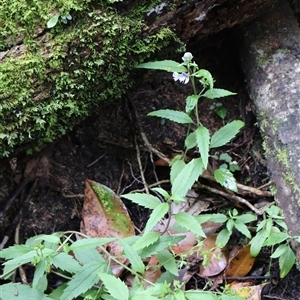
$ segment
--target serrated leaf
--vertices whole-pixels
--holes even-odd
[[[228,219],[229,218],[225,215],[220,213],[214,213],[216,214],[212,214],[210,215],[210,219],[208,219],[212,222],[219,223],[225,223]]]
[[[163,109],[159,110],[148,113],[148,116],[154,116],[159,117],[170,120],[176,122],[180,124],[192,124],[193,122],[193,121],[189,115],[181,111],[178,111],[166,109]]]
[[[133,271],[138,273],[143,274],[145,270],[145,266],[140,258],[134,249],[123,240],[122,239],[118,239],[118,243],[120,243],[124,250],[126,258],[130,261]]]
[[[204,167],[204,169],[207,169],[209,152],[210,135],[208,130],[206,127],[202,126],[201,126],[196,129],[196,139],[198,148],[201,155],[202,160]]]
[[[159,239],[160,233],[158,232],[151,232],[151,231],[146,234],[140,237],[139,238],[132,246],[134,250],[142,249],[149,246],[149,245],[153,244]]]
[[[172,236],[162,235],[164,236],[160,236],[158,240],[154,243],[138,251],[139,256],[143,259],[144,258],[149,257],[154,254],[155,254],[160,251],[173,245],[178,243],[186,237],[184,236]]]
[[[207,87],[208,85],[209,89],[213,89],[214,81],[212,76],[210,72],[204,69],[200,69],[194,74],[193,75],[201,79],[199,80],[202,85],[206,87]]]
[[[57,244],[60,243],[60,237],[54,234],[50,235],[43,234],[35,237],[34,236],[34,240],[39,241],[45,241]]]
[[[201,158],[195,158],[197,159],[193,159],[187,164],[185,166],[177,176],[174,181],[172,186],[172,190],[171,193],[180,197],[185,197],[188,191],[203,172],[204,171],[204,167]]]
[[[0,251],[0,258],[10,259],[13,258],[18,257],[31,251],[32,251],[32,247],[25,245],[14,245]]]
[[[168,212],[169,208],[169,204],[167,203],[160,203],[152,212],[148,220],[145,228],[144,231],[145,234],[151,231],[151,230],[165,215]]]
[[[276,233],[270,234],[267,239],[264,243],[263,246],[270,246],[278,244],[286,240],[291,237],[286,233],[284,232],[278,232]]]
[[[71,273],[76,273],[78,270],[79,272],[80,267],[79,263],[73,258],[74,257],[63,252],[60,252],[58,253],[52,257],[51,261],[53,265],[57,268]]]
[[[228,96],[235,95],[237,94],[224,89],[214,88],[211,89],[207,90],[202,96],[207,98],[210,99],[214,99]]]
[[[125,300],[129,299],[129,292],[128,288],[125,283],[118,278],[115,277],[115,276],[103,273],[100,273],[98,274],[104,285],[107,290],[111,295],[113,297],[118,300]]]
[[[57,23],[60,15],[59,14],[55,14],[47,23],[47,28],[53,28]]]
[[[161,61],[148,62],[140,64],[135,68],[153,69],[157,70],[161,70],[171,72],[187,72],[187,71],[186,67],[183,66],[178,63],[178,62],[170,60],[165,60]]]
[[[159,187],[155,188],[150,189],[157,192],[165,198],[165,199],[169,199],[170,197],[169,193],[165,190]]]
[[[48,286],[41,288],[40,283],[41,279],[44,277],[46,268],[46,262],[44,259],[37,264],[35,269],[34,274],[32,285],[33,288],[38,290],[42,292],[44,292],[47,287]]]
[[[231,190],[237,192],[237,188],[236,181],[232,173],[227,169],[220,168],[214,171],[214,177],[216,181],[226,188]]]
[[[83,239],[75,241],[70,247],[70,250],[75,251],[84,250],[98,247],[116,240],[116,238],[86,238],[88,239]]]
[[[178,276],[178,269],[175,258],[174,257],[170,252],[166,250],[162,250],[157,253],[157,256],[158,260],[162,266],[164,266],[165,269],[176,276]]]
[[[249,230],[245,224],[241,222],[237,221],[236,221],[234,225],[235,228],[241,233],[250,239],[251,238],[251,234]]]
[[[141,206],[145,207],[149,209],[153,209],[158,206],[161,202],[158,197],[149,194],[137,193],[133,193],[131,194],[127,194],[120,196],[127,199],[128,199],[137,204]]]
[[[278,219],[274,219],[274,222],[278,225],[282,227],[283,229],[288,230],[287,226],[285,222],[285,221]]]
[[[21,300],[46,300],[50,299],[50,298],[39,291],[30,287],[29,285],[25,285],[18,283],[10,283],[6,284],[2,284],[1,287],[1,291],[0,296],[1,294],[1,299],[6,300],[16,299]]]
[[[237,135],[237,134],[244,125],[244,124],[241,120],[236,120],[229,123],[222,127],[217,131],[215,132],[211,138],[210,148],[215,148],[220,147],[226,144]]]
[[[188,114],[195,108],[198,103],[199,95],[191,95],[186,98],[186,103],[185,112]]]
[[[212,292],[205,291],[193,290],[189,290],[184,292],[185,298],[188,300],[198,300],[202,299],[209,300],[219,300],[219,297],[215,294]]]
[[[266,230],[262,230],[258,232],[250,242],[251,246],[250,248],[250,252],[253,257],[256,257],[259,253],[262,247],[264,242],[267,238],[268,237],[268,233]]]
[[[202,229],[202,228],[195,218],[188,213],[186,212],[180,212],[175,215],[175,219],[178,224],[184,228],[196,234],[205,238],[206,236]]]
[[[196,132],[194,132],[196,131],[192,132],[186,137],[185,142],[185,146],[187,149],[188,150],[193,148],[197,145],[196,136]]]
[[[257,215],[251,214],[253,213],[247,213],[242,215],[241,215],[237,217],[237,221],[243,223],[247,223],[252,222],[257,220]]]
[[[227,244],[232,233],[233,232],[229,231],[226,227],[225,229],[221,230],[218,235],[216,239],[216,245],[222,247],[223,247]]]
[[[67,287],[64,291],[60,299],[61,300],[71,300],[77,297],[81,294],[85,292],[100,280],[99,279],[98,272],[102,272],[106,269],[105,264],[97,262],[92,262],[83,266],[82,266],[81,270],[78,271],[68,283]]]
[[[178,155],[174,157],[171,163],[170,180],[171,184],[173,184],[175,179],[177,176],[182,170],[185,166],[186,165],[181,155]]]
[[[280,278],[284,278],[290,271],[296,262],[296,257],[292,249],[288,246],[287,246],[286,250],[279,258],[279,264],[280,274]]]
[[[286,250],[287,244],[281,244],[283,245],[279,245],[276,249],[274,253],[269,257],[273,258],[277,258],[281,256]]]

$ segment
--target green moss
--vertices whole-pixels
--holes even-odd
[[[30,6],[27,1],[23,0],[19,4],[10,6],[5,2],[0,5],[0,20],[7,19],[7,23],[3,24],[0,34],[0,48],[6,50],[15,42],[22,42],[21,55],[8,52],[0,66],[0,156],[7,156],[19,145],[26,145],[26,149],[35,149],[44,144],[52,141],[64,134],[81,118],[88,115],[96,109],[101,101],[107,101],[120,98],[123,92],[133,84],[130,74],[134,65],[146,60],[149,56],[166,47],[171,41],[178,40],[170,28],[165,28],[142,39],[142,31],[145,26],[142,22],[144,13],[150,6],[139,4],[128,16],[119,14],[114,7],[109,6],[106,1],[96,7],[91,5],[90,1],[59,0],[46,2],[43,6],[40,1],[32,0]],[[53,28],[43,33],[38,38],[37,33],[41,27],[45,30],[47,21],[57,12],[62,15],[71,14],[73,18],[67,25],[60,22]]]

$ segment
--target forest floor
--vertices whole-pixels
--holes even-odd
[[[0,244],[6,247],[15,243],[23,243],[28,238],[37,234],[69,230],[79,230],[84,189],[86,179],[91,179],[109,187],[118,194],[144,188],[139,162],[140,161],[147,184],[169,179],[169,167],[154,165],[158,158],[151,150],[140,133],[144,133],[152,147],[167,155],[182,150],[186,131],[183,126],[167,121],[163,122],[156,117],[147,117],[147,113],[162,108],[184,110],[186,96],[191,92],[190,87],[174,82],[170,73],[137,71],[140,77],[135,86],[130,89],[122,99],[101,107],[97,112],[80,123],[70,132],[59,140],[31,156],[19,155],[9,160],[2,160],[0,167]],[[210,71],[216,81],[216,86],[236,92],[237,96],[228,97],[218,101],[226,108],[227,114],[224,121],[217,115],[215,110],[210,107],[212,102],[208,100],[201,102],[199,107],[202,123],[213,132],[227,122],[238,119],[245,121],[245,127],[235,140],[221,150],[230,154],[242,170],[235,173],[238,180],[242,184],[257,188],[269,182],[269,179],[263,155],[262,142],[259,132],[259,124],[255,117],[255,110],[247,94],[244,78],[239,66],[238,55],[231,42],[230,35],[222,33],[207,40],[200,47],[196,41],[188,46],[188,50],[192,52],[199,66]],[[279,279],[278,265],[276,261],[272,263],[272,286],[261,299],[300,299],[300,273],[296,268],[283,280]],[[235,207],[233,203],[222,197],[201,190],[197,193],[212,200],[208,210],[214,212],[221,209]],[[148,218],[148,213],[132,203],[125,201],[131,217],[136,227],[142,230]],[[262,254],[257,259],[254,272],[260,268],[263,275],[269,269],[269,254]],[[275,199],[256,199],[248,199],[255,202],[263,200],[271,202]],[[183,53],[179,53],[176,59],[180,61]]]

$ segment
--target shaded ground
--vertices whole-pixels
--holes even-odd
[[[167,155],[183,149],[185,131],[184,127],[167,121],[163,122],[157,118],[146,116],[150,111],[165,108],[183,110],[185,97],[191,92],[187,86],[173,82],[171,74],[162,72],[138,72],[140,80],[120,101],[101,108],[90,117],[76,126],[74,130],[55,143],[28,158],[22,154],[16,155],[17,159],[3,160],[0,166],[0,244],[6,234],[9,238],[5,246],[15,243],[14,232],[20,220],[19,243],[36,234],[67,230],[79,230],[80,215],[83,199],[84,185],[85,179],[92,179],[108,186],[119,194],[144,187],[138,163],[140,157],[148,184],[168,178],[168,169],[164,167],[154,167],[152,160],[158,157],[151,157],[140,135],[142,128],[153,147]],[[241,171],[237,175],[240,182],[255,187],[259,187],[268,181],[262,153],[261,142],[252,106],[248,99],[242,74],[239,68],[238,58],[231,43],[229,34],[223,33],[210,38],[199,47],[196,41],[192,42],[188,48],[194,55],[198,65],[211,71],[216,81],[216,87],[226,88],[239,94],[220,101],[227,110],[226,122],[236,119],[242,119],[247,126],[234,142],[224,148],[241,166]],[[300,275],[295,269],[287,278],[280,282],[270,293],[280,299],[299,299],[300,293],[297,282]],[[210,107],[212,101],[203,101],[200,106],[203,124],[213,132],[225,122]],[[139,228],[143,228],[147,220],[147,214],[138,207],[126,202],[135,225]],[[268,253],[266,259],[262,258],[259,262],[267,270]],[[274,273],[277,277],[278,270],[275,264]],[[179,53],[176,60],[180,60],[183,53]],[[13,203],[5,208],[10,199]],[[224,198],[215,202],[225,202]],[[266,299],[274,297],[266,295]]]

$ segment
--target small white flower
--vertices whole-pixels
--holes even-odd
[[[173,77],[174,81],[178,81],[177,80],[182,83],[187,84],[189,81],[189,76],[188,74],[184,72],[180,74],[178,72],[174,72],[173,75]]]
[[[189,52],[186,52],[182,58],[183,61],[186,62],[191,61],[193,59],[193,55]]]

